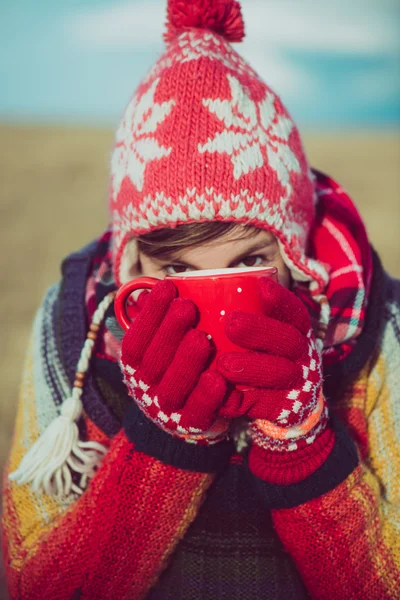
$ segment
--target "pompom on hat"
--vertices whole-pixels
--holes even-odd
[[[234,0],[230,1],[206,0],[191,1],[179,0],[170,0],[168,4],[167,15],[167,30],[164,36],[165,42],[171,42],[184,31],[189,29],[198,28],[212,31],[220,35],[230,42],[239,42],[243,40],[244,36],[244,24],[241,12],[240,3]]]
[[[130,269],[138,257],[133,238],[155,230],[189,223],[220,220],[246,224],[271,231],[278,239],[282,256],[296,281],[310,281],[310,289],[316,297],[325,287],[329,277],[323,265],[305,256],[307,240],[315,215],[315,198],[313,177],[304,152],[298,130],[280,99],[229,43],[243,40],[244,26],[239,3],[234,0],[169,0],[167,13],[166,50],[139,86],[126,108],[116,135],[111,167],[110,208],[113,231],[113,252],[115,279],[119,285],[131,278]]]

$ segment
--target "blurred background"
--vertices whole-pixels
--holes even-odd
[[[128,98],[163,49],[162,36],[166,0],[18,0],[0,3],[0,178],[1,238],[0,269],[2,280],[0,303],[1,325],[0,470],[4,464],[12,433],[23,355],[33,315],[47,286],[58,278],[60,259],[100,233],[107,223],[106,209],[108,165],[113,133]],[[301,0],[241,0],[248,38],[238,49],[282,97],[302,131],[311,163],[338,179],[354,199],[367,224],[371,240],[381,255],[385,266],[392,275],[400,275],[400,0]],[[5,598],[4,583],[0,595]]]

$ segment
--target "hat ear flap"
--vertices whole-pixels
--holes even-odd
[[[134,237],[129,240],[128,239],[121,250],[120,259],[116,264],[116,267],[115,278],[118,285],[122,285],[138,276],[139,274],[139,253],[138,242]]]

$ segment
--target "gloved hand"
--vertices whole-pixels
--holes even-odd
[[[219,372],[230,382],[253,388],[240,395],[232,396],[219,413],[229,419],[245,415],[251,420],[250,429],[253,444],[249,454],[249,466],[257,476],[272,483],[284,484],[297,482],[314,472],[326,459],[334,445],[334,434],[328,425],[328,410],[322,388],[321,356],[317,349],[309,315],[306,308],[294,294],[268,278],[260,280],[260,288],[265,314],[253,314],[236,311],[226,317],[226,334],[235,344],[248,350],[247,352],[233,352],[220,355],[217,362]]]
[[[197,318],[197,309],[191,301],[178,298],[175,286],[169,281],[164,280],[157,284],[150,293],[142,293],[138,300],[140,311],[122,340],[121,360],[120,364],[129,394],[148,418],[164,430],[189,442],[203,444],[214,444],[227,438],[228,422],[225,418],[218,417],[217,413],[228,393],[226,381],[216,370],[207,368],[212,351],[212,346],[206,334],[194,328]]]

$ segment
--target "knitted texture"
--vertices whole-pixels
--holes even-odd
[[[86,402],[84,416],[81,426],[90,440],[104,444],[109,450],[102,466],[87,492],[78,499],[74,494],[62,500],[35,494],[27,485],[19,486],[6,480],[4,496],[4,528],[5,558],[11,599],[21,598],[57,600],[63,598],[142,598],[158,573],[163,569],[167,558],[195,516],[206,489],[214,478],[210,474],[179,471],[135,450],[122,431],[112,438],[99,428],[102,417],[100,408],[110,413],[107,406],[98,396],[96,406]],[[15,440],[7,471],[13,472],[27,450],[57,413],[58,398],[68,391],[70,384],[64,367],[65,353],[60,354],[60,340],[57,336],[65,323],[65,318],[60,323],[56,317],[60,305],[72,292],[64,282],[64,288],[61,294],[58,286],[50,290],[35,320],[34,333],[28,350],[15,433]],[[65,347],[73,354],[79,349],[73,347],[73,329]],[[137,539],[137,552],[127,551],[132,539]],[[155,495],[143,502],[146,489],[151,489]],[[107,431],[112,431],[113,424],[110,418]],[[88,410],[95,419],[96,423],[87,415]]]
[[[188,552],[179,543],[196,519],[201,503],[215,476],[188,468],[184,470],[163,463],[151,456],[151,446],[139,453],[119,430],[121,421],[117,418],[129,401],[119,376],[100,387],[105,390],[115,386],[115,393],[104,396],[89,376],[83,397],[85,437],[110,447],[104,463],[83,496],[62,501],[33,494],[28,486],[19,486],[6,478],[4,489],[3,538],[6,573],[11,598],[71,599],[145,598],[169,560],[180,559]],[[346,425],[336,439],[345,445],[350,433],[357,444],[362,463],[338,484],[337,467],[328,460],[324,479],[291,486],[269,486],[259,479],[257,489],[267,514],[271,506],[271,492],[275,498],[272,514],[275,529],[284,546],[283,556],[294,562],[311,598],[398,599],[400,571],[400,547],[398,541],[400,494],[400,464],[397,450],[400,440],[397,400],[400,366],[400,284],[387,279],[384,286],[371,290],[378,298],[387,286],[383,334],[376,332],[377,351],[332,408]],[[88,264],[88,251],[74,256],[64,264],[62,285],[50,290],[35,320],[33,339],[27,357],[17,423],[8,469],[12,471],[44,427],[58,414],[60,400],[69,393],[74,375],[74,369],[86,332],[84,303],[77,305],[77,298],[84,299]],[[275,545],[276,558],[270,560],[271,581],[278,577],[283,567],[279,545]],[[201,563],[210,575],[225,568],[226,561],[215,553],[211,569],[209,560]],[[287,570],[288,584],[277,597],[286,598],[288,589],[301,589],[291,565]],[[272,529],[264,520],[259,519],[258,539],[267,543]],[[225,548],[235,547],[235,539],[214,537],[214,542]],[[259,581],[260,570],[255,569],[246,581]],[[206,599],[208,577],[200,576],[205,594],[199,596]],[[194,589],[181,571],[181,584]],[[178,439],[182,454],[191,446]],[[381,321],[381,315],[376,313],[370,322]],[[251,569],[252,561],[246,560],[246,570]],[[254,598],[243,593],[241,600]],[[247,499],[249,514],[254,509]],[[101,377],[106,377],[101,361]],[[212,502],[209,515],[215,514]],[[120,370],[115,362],[110,367]]]
[[[304,442],[311,444],[317,433],[326,427],[327,410],[322,392],[322,380],[321,357],[317,350],[309,316],[305,307],[293,293],[272,280],[263,279],[260,283],[260,293],[265,314],[255,314],[237,311],[231,313],[226,317],[225,328],[228,338],[234,343],[249,351],[241,352],[222,353],[218,359],[218,369],[231,383],[253,387],[235,404],[228,400],[221,412],[231,417],[247,416],[255,420],[258,430],[260,445],[283,450],[295,450]],[[265,419],[264,423],[257,421]]]
[[[161,428],[184,439],[189,443],[214,444],[227,438],[229,422],[216,417],[228,391],[226,381],[215,369],[207,368],[213,350],[206,333],[196,329],[197,311],[192,301],[176,298],[177,290],[171,281],[161,281],[148,296],[139,298],[141,309],[122,341],[121,360],[120,364],[129,393],[144,413]]]
[[[264,446],[270,443],[266,433],[263,421],[258,424],[256,420],[251,427],[253,444],[250,450],[248,459],[249,467],[253,474],[263,480],[273,484],[282,485],[287,485],[305,480],[319,469],[325,462],[335,447],[335,439],[334,434],[330,427],[318,435],[311,445],[304,445],[288,455],[287,452],[272,451]]]
[[[303,149],[298,130],[278,96],[238,54],[229,43],[229,23],[235,22],[235,32],[241,19],[237,2],[225,1],[170,1],[170,12],[176,16],[168,21],[170,42],[166,51],[138,87],[126,108],[116,135],[111,164],[111,190],[109,203],[113,226],[116,283],[124,283],[129,277],[128,268],[136,258],[133,254],[124,256],[127,240],[155,229],[193,222],[219,220],[250,224],[270,231],[276,235],[281,245],[281,251],[296,279],[315,281],[318,288],[323,288],[328,280],[326,269],[305,256],[306,242],[315,214],[315,198],[313,180]]]
[[[309,315],[305,306],[292,292],[271,280],[261,280],[260,292],[265,314],[254,314],[236,311],[227,316],[225,327],[226,332],[231,341],[249,351],[240,353],[223,353],[218,360],[218,369],[232,384],[252,386],[244,395],[234,398],[237,403],[227,400],[220,413],[229,418],[247,416],[252,420],[249,428],[253,443],[249,458],[250,467],[256,475],[273,483],[286,484],[298,481],[309,475],[323,464],[334,444],[333,433],[328,426],[328,409],[322,388],[322,359],[317,349]]]
[[[150,591],[149,600],[278,600],[307,600],[309,596],[293,561],[282,545],[274,530],[271,515],[254,492],[251,480],[240,458],[236,456],[228,467],[208,490],[206,500],[202,506],[197,517],[176,549],[171,565],[161,576],[154,588]]]

